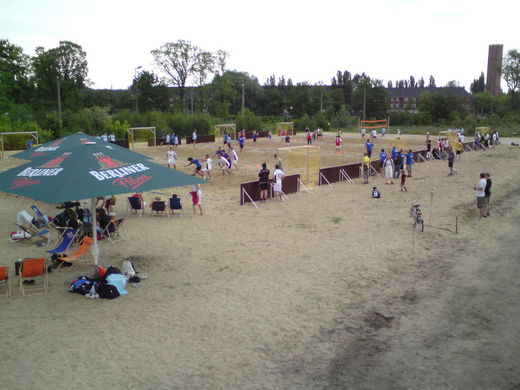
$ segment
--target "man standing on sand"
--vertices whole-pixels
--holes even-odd
[[[197,139],[197,131],[195,130],[193,130],[192,137],[192,141],[193,147],[195,147]]]
[[[281,158],[276,154],[274,154],[275,166],[277,165],[279,168],[279,169],[283,171],[283,162]]]
[[[364,153],[362,162],[363,180],[363,184],[368,184],[369,180],[369,176],[370,170],[371,160],[367,153]]]
[[[486,205],[486,217],[489,216],[490,216],[490,201],[491,191],[492,181],[489,173],[486,173],[486,185],[485,189]]]
[[[275,166],[275,170],[273,173],[274,184],[273,187],[275,197],[279,195],[280,203],[282,200],[283,193],[282,190],[282,181],[285,176],[285,174],[278,165]]]
[[[262,163],[262,168],[258,174],[259,178],[260,194],[260,202],[261,202],[265,203],[267,198],[269,186],[269,176],[270,172],[267,168],[266,162]]]
[[[371,158],[371,156],[374,145],[370,140],[371,139],[368,139],[365,144],[366,151],[366,155],[370,158]]]
[[[455,155],[452,148],[449,148],[448,157],[448,165],[450,170],[449,175],[453,175],[454,173],[453,167],[455,158]]]
[[[479,216],[474,220],[478,221],[482,219],[487,217],[486,199],[485,194],[485,189],[487,184],[486,177],[485,173],[481,173],[479,182],[472,188],[476,191],[477,201],[477,207],[479,211]]]

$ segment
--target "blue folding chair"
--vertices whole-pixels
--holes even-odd
[[[61,237],[61,240],[55,248],[46,252],[50,254],[50,255],[55,254],[61,254],[66,252],[71,246],[77,234],[77,229],[70,228],[66,228]]]
[[[144,211],[144,206],[142,203],[140,198],[136,197],[128,197],[128,212],[127,214],[129,215],[133,213],[136,215],[142,215]]]

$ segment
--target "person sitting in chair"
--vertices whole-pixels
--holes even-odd
[[[111,216],[109,216],[105,209],[106,208],[101,207],[96,209],[97,213],[97,222],[98,226],[96,228],[98,233],[102,234],[105,229],[106,229],[108,225],[112,224],[114,231],[117,226],[118,222],[117,220],[113,220]],[[109,230],[111,229],[110,227]]]
[[[157,196],[154,199],[154,200],[150,205],[152,212],[154,211],[158,213],[164,212],[166,207],[165,201],[162,200],[161,197]]]

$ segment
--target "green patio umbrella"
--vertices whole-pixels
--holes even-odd
[[[57,156],[65,152],[69,149],[85,143],[95,142],[105,146],[107,149],[119,151],[126,151],[132,154],[136,154],[148,160],[153,159],[115,144],[103,141],[97,138],[81,132],[78,132],[43,144],[35,148],[22,151],[11,156],[14,157],[27,160],[34,160],[42,157]]]
[[[68,148],[58,155],[40,157],[30,162],[4,172],[0,173],[0,191],[6,192],[31,198],[54,204],[69,201],[90,198],[93,218],[93,234],[94,244],[93,248],[94,264],[98,264],[98,252],[95,228],[96,224],[94,207],[96,197],[142,191],[204,183],[205,181],[184,173],[164,167],[146,160],[143,156],[123,148],[119,150],[107,148],[106,142],[97,140],[74,145]]]

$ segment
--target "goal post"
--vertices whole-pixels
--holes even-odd
[[[226,131],[234,135],[234,139],[236,139],[236,126],[233,122],[229,124],[217,124],[213,126],[213,132],[216,138],[218,137],[220,141],[221,140],[223,139],[223,135]]]
[[[307,186],[312,187],[317,184],[320,166],[320,148],[316,146],[296,146],[292,147],[277,148],[277,154],[282,158],[284,169],[286,174],[291,174],[300,173],[301,181]]]
[[[131,143],[133,149],[134,147],[134,137],[136,132],[147,131],[145,132],[150,132],[153,136],[154,142],[154,146],[156,146],[156,128],[154,127],[132,127],[127,129],[127,132],[129,140],[129,144]]]
[[[294,128],[294,122],[277,122],[275,128],[276,133],[279,137],[281,134],[282,130],[286,130],[288,135],[295,135]]]
[[[1,154],[1,158],[4,159],[5,155],[5,136],[18,136],[22,135],[24,136],[24,140],[27,139],[33,139],[35,144],[39,144],[39,139],[38,132],[36,131],[22,131],[18,132],[0,132]]]

